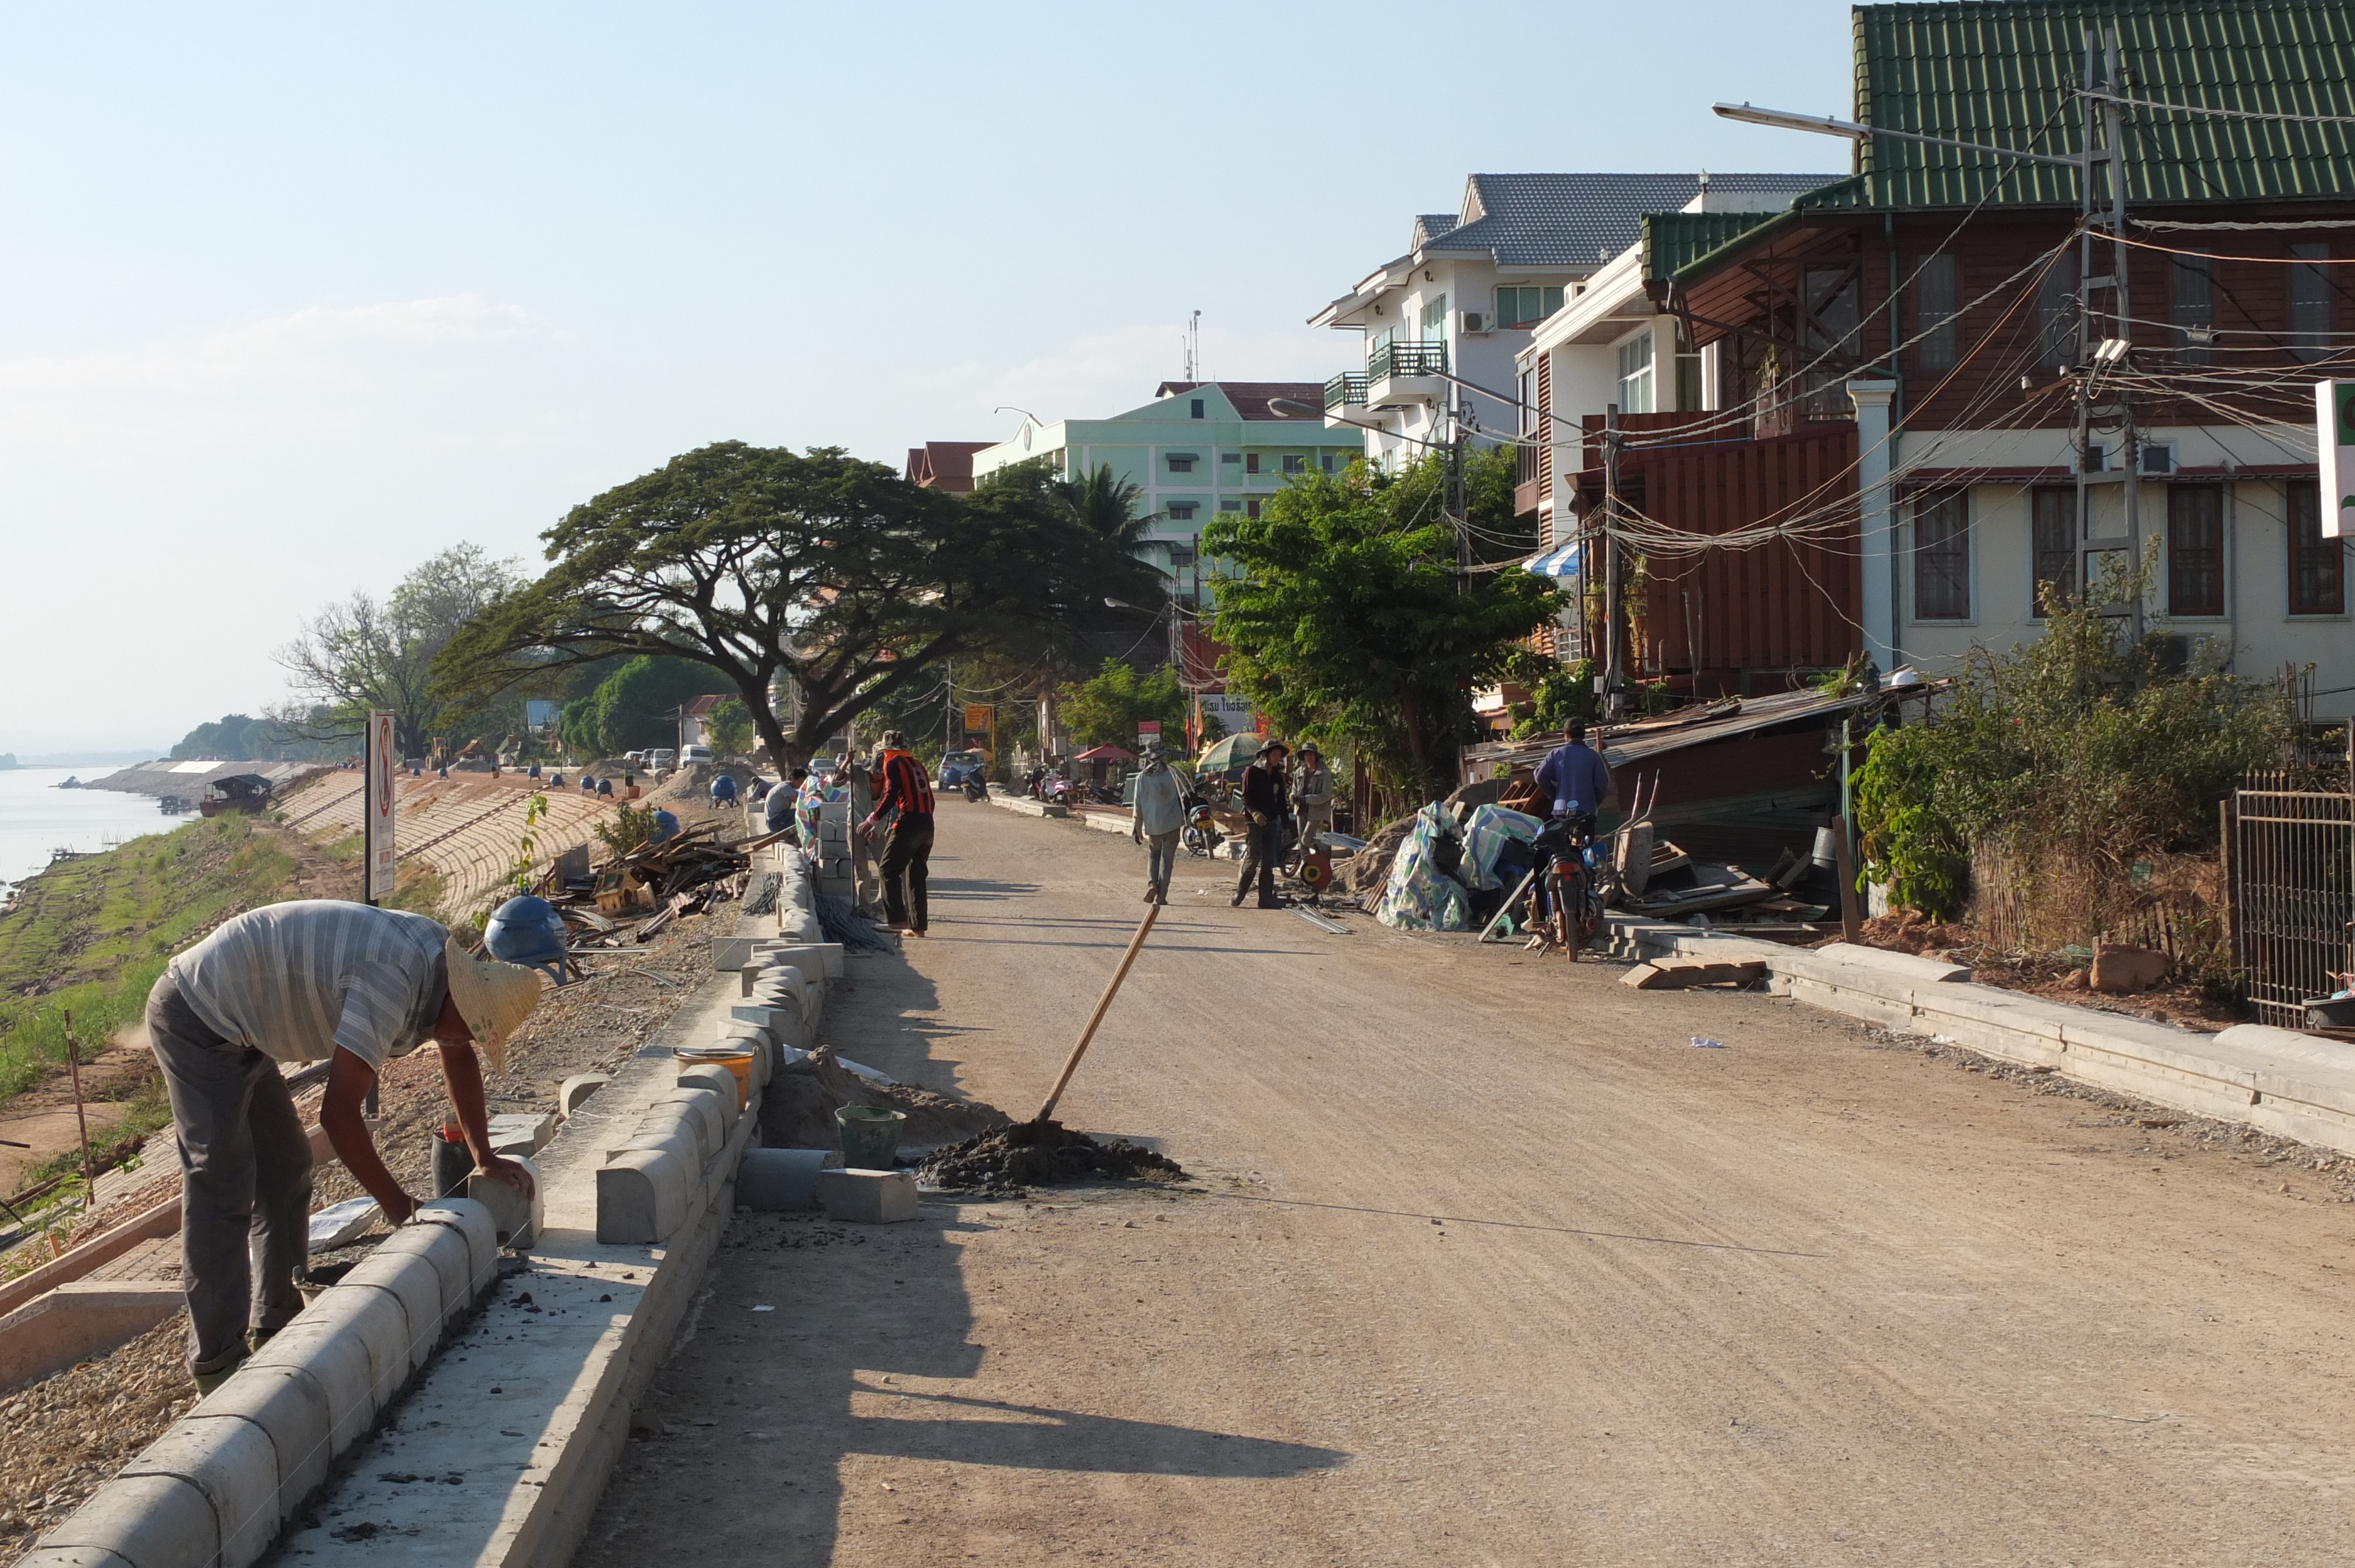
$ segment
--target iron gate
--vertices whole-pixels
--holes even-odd
[[[2350,921],[2355,921],[2355,794],[2314,788],[2314,774],[2252,774],[2233,797],[2227,874],[2234,964],[2244,978],[2259,1022],[2304,1029],[2306,1000],[2328,996],[2348,983],[2340,978],[2355,967],[2350,952]]]

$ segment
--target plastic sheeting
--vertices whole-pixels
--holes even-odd
[[[1469,905],[1464,886],[1440,868],[1437,852],[1441,842],[1456,838],[1457,831],[1451,815],[1437,802],[1426,804],[1418,814],[1414,827],[1398,850],[1388,883],[1375,910],[1376,919],[1395,928],[1457,931],[1469,929]]]

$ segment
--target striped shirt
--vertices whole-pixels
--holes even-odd
[[[873,821],[894,810],[901,821],[917,818],[931,819],[934,813],[934,800],[923,766],[910,753],[896,750],[887,753],[881,768],[885,787],[868,820]]]
[[[433,1027],[446,996],[445,927],[424,916],[347,902],[314,900],[274,904],[237,916],[171,961],[168,972],[195,1012],[228,1042],[258,1049],[279,1062],[319,1062],[341,1046],[379,1069],[388,1058],[412,1051]]]

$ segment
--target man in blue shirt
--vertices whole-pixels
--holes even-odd
[[[1599,809],[1613,791],[1610,772],[1599,753],[1584,744],[1585,725],[1574,719],[1564,726],[1564,744],[1548,754],[1536,772],[1536,781],[1550,816],[1579,818],[1585,832],[1592,835]]]

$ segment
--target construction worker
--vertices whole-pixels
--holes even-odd
[[[146,1027],[172,1105],[183,1183],[183,1279],[191,1319],[188,1364],[201,1392],[208,1392],[304,1307],[294,1276],[306,1261],[312,1160],[311,1145],[279,1065],[330,1060],[319,1119],[335,1154],[396,1226],[419,1207],[382,1163],[361,1110],[384,1063],[432,1039],[437,1045],[445,1086],[477,1173],[506,1181],[527,1200],[533,1184],[526,1169],[492,1152],[477,1046],[498,1066],[506,1040],[538,1003],[543,982],[530,969],[472,956],[438,923],[420,916],[353,903],[318,900],[274,904],[235,916],[171,962],[146,1001]]]
[[[1132,841],[1148,846],[1148,883],[1144,901],[1166,906],[1180,835],[1186,821],[1186,793],[1183,782],[1167,764],[1161,744],[1157,739],[1146,743],[1143,767],[1136,779],[1133,812]]]
[[[1274,891],[1273,875],[1283,858],[1286,794],[1284,766],[1289,748],[1281,741],[1269,741],[1259,749],[1255,761],[1243,771],[1241,787],[1241,804],[1248,821],[1243,858],[1231,906],[1239,906],[1251,889],[1255,873],[1258,885],[1257,906],[1263,909],[1283,907]]]
[[[1319,748],[1312,742],[1305,742],[1299,750],[1297,767],[1293,779],[1291,793],[1295,822],[1303,842],[1313,847],[1318,834],[1332,832],[1334,816],[1334,786],[1331,773],[1324,767]]]
[[[878,770],[881,783],[872,810],[860,824],[862,835],[870,839],[887,812],[892,816],[879,863],[889,927],[922,938],[928,933],[928,863],[934,835],[934,801],[925,769],[906,748],[902,733],[892,729],[882,736]]]

